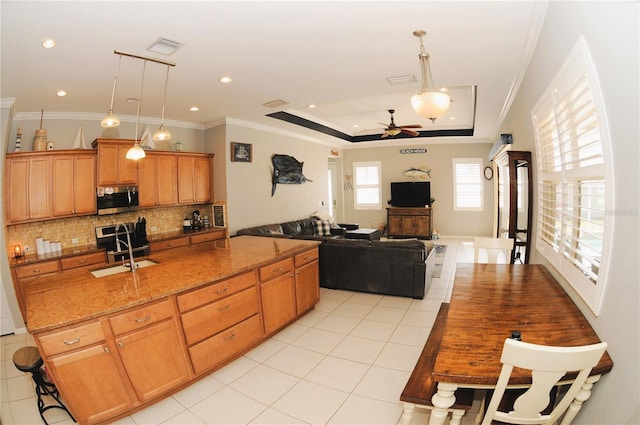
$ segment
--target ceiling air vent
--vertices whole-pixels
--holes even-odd
[[[400,75],[402,76],[398,76],[388,77],[387,80],[390,85],[397,85],[411,83],[417,82],[415,75]]]
[[[171,55],[176,51],[184,45],[181,43],[164,38],[161,37],[154,42],[147,50],[156,53],[167,55]]]
[[[289,102],[286,101],[281,99],[277,99],[279,100],[275,100],[268,102],[264,103],[263,106],[271,108],[275,108],[283,106],[288,104]]]

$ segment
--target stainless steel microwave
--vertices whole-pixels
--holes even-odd
[[[126,186],[97,187],[97,211],[98,215],[103,215],[126,212],[133,211],[137,211],[139,206],[138,197],[138,188],[134,185],[130,185]]]

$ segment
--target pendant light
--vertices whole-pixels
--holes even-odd
[[[147,60],[144,60],[143,67],[142,75],[139,94],[137,101],[137,110],[135,131],[134,140],[134,145],[127,151],[126,156],[127,159],[138,160],[144,158],[146,155],[145,151],[141,148],[138,142],[138,130],[143,88],[144,78]]]
[[[164,127],[164,121],[166,100],[167,88],[169,72],[169,65],[167,65],[166,77],[165,78],[164,94],[162,108],[162,112],[161,123],[159,129],[155,131],[152,137],[153,141],[157,142],[162,141],[170,141],[172,136],[170,131]]]
[[[419,58],[421,66],[422,80],[422,86],[419,93],[411,97],[412,108],[420,115],[431,120],[433,123],[439,117],[443,115],[448,111],[451,101],[449,96],[445,93],[437,89],[430,67],[429,61],[430,57],[425,51],[423,42],[423,38],[427,33],[423,30],[416,30],[412,34],[420,39],[420,49]]]
[[[119,59],[114,81],[110,106],[109,110],[107,114],[101,121],[101,127],[109,128],[116,127],[120,125],[120,121],[117,115],[113,114],[113,106],[116,89],[119,72],[122,56],[119,56]]]

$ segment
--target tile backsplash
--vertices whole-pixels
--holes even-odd
[[[213,217],[211,204],[202,204],[161,208],[143,209],[133,212],[102,216],[92,215],[5,226],[6,244],[7,253],[12,253],[14,244],[21,244],[24,248],[28,248],[27,254],[35,253],[35,239],[41,237],[47,240],[60,242],[63,249],[77,247],[96,246],[95,228],[121,222],[137,222],[138,217],[146,217],[146,228],[148,237],[153,236],[160,236],[164,233],[170,233],[182,229],[184,217],[190,217],[193,210],[199,210],[202,216],[206,215]],[[77,239],[77,243],[73,243],[73,239]]]

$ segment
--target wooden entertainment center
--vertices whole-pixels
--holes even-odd
[[[431,239],[433,231],[432,209],[429,207],[422,208],[418,207],[389,207],[387,210],[387,224],[388,228],[387,232],[389,238],[408,238]]]

